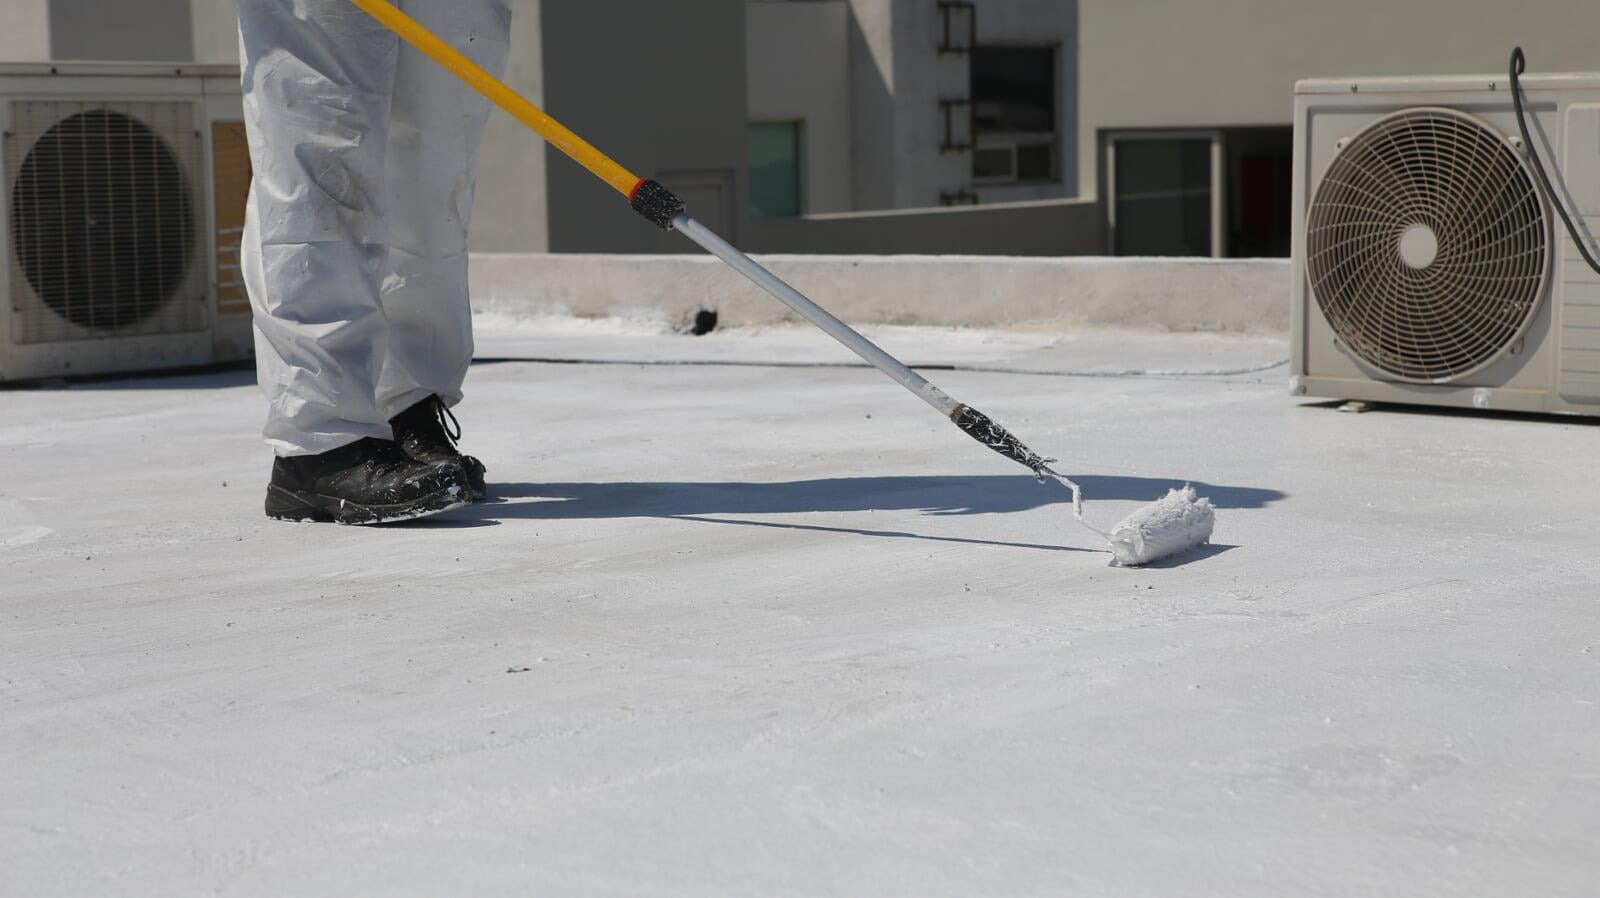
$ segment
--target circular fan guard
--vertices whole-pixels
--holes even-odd
[[[1386,116],[1349,140],[1332,162],[1313,199],[1307,225],[1307,271],[1313,295],[1339,338],[1364,361],[1398,379],[1440,383],[1467,376],[1494,362],[1521,337],[1537,310],[1549,267],[1548,221],[1542,199],[1519,154],[1486,124],[1450,109],[1418,108]]]
[[[22,270],[35,292],[57,315],[83,327],[111,333],[154,316],[187,278],[194,239],[193,207],[181,162],[158,135],[136,119],[110,110],[91,110],[66,117],[39,138],[20,166],[12,196],[13,245]]]

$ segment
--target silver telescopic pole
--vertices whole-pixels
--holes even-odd
[[[1029,468],[1042,481],[1047,478],[1058,480],[1072,492],[1075,518],[1084,526],[1103,537],[1109,536],[1084,518],[1082,490],[1079,485],[1049,467],[1055,460],[1039,456],[1008,431],[977,410],[958,402],[710,230],[681,211],[671,219],[672,227],[739,272],[944,415],[970,436],[997,452]]]
[[[673,220],[672,227],[735,269],[797,313],[917,396],[948,418],[954,417],[963,406],[948,395],[755,261],[685,213],[680,213]]]

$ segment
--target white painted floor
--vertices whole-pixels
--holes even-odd
[[[1284,355],[1279,341],[1198,336],[996,334],[880,329],[873,333],[911,361],[1098,373],[1158,369],[1163,375],[1074,377],[940,371],[933,378],[1081,476],[1102,524],[1189,480],[1221,507],[1216,547],[1158,570],[1122,571],[1068,515],[1060,488],[1039,486],[871,370],[748,365],[850,359],[803,329],[677,337],[606,324],[493,323],[481,342],[484,356],[742,363],[712,366],[495,362],[474,368],[461,414],[467,446],[488,462],[495,500],[433,522],[371,530],[267,522],[259,510],[269,459],[257,439],[263,404],[245,374],[117,381],[0,394],[0,895],[979,896],[1589,896],[1600,886],[1600,548],[1596,536],[1598,426],[1574,421],[1385,410],[1358,416],[1288,398],[1284,371],[1181,377],[1170,372],[1255,369]]]

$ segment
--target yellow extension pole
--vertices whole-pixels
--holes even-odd
[[[451,72],[503,110],[518,120],[630,200],[642,180],[530,102],[385,0],[350,0],[357,6],[393,31],[401,38]],[[430,0],[430,2],[452,2],[452,0]]]

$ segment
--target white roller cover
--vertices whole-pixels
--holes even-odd
[[[1208,498],[1199,498],[1192,485],[1179,489],[1173,489],[1162,499],[1128,516],[1111,531],[1108,540],[1117,563],[1126,566],[1139,566],[1195,548],[1208,542],[1214,532],[1215,512]]]

